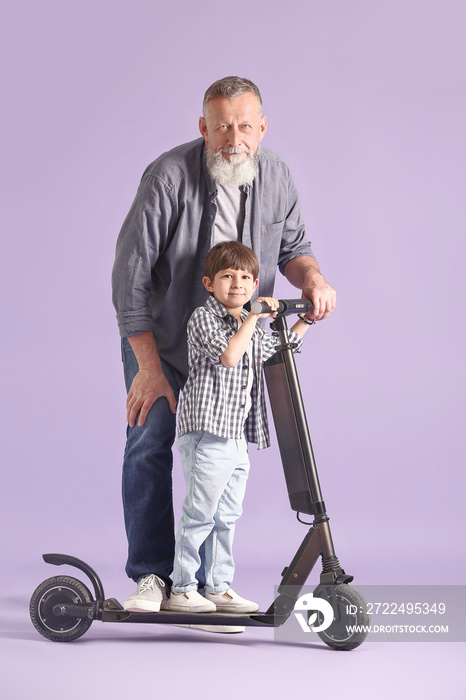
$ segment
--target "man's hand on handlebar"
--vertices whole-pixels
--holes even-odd
[[[302,297],[311,301],[313,308],[307,315],[309,319],[314,319],[318,321],[327,318],[333,311],[336,305],[336,291],[326,281],[320,273],[314,273],[311,283],[302,288]]]

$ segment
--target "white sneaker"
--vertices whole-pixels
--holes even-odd
[[[167,609],[169,602],[165,583],[161,578],[154,574],[148,574],[139,580],[136,592],[125,601],[123,605],[124,610],[135,612],[158,612],[162,609]]]
[[[206,591],[205,596],[206,600],[213,602],[216,606],[217,612],[226,613],[250,613],[258,611],[260,606],[256,603],[243,598],[234,592],[230,587],[228,590],[217,594],[211,594]]]
[[[199,594],[197,590],[192,590],[185,593],[177,594],[171,593],[169,604],[169,610],[179,612],[216,612],[216,607],[214,603],[206,599]]]

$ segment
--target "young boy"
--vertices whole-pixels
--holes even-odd
[[[189,375],[180,400],[178,423],[178,448],[180,452],[187,490],[176,540],[174,571],[169,607],[172,611],[249,613],[259,610],[259,605],[236,594],[231,588],[234,571],[232,548],[235,524],[241,512],[249,469],[247,442],[256,442],[259,450],[269,446],[269,441],[262,372],[262,364],[276,352],[279,341],[278,336],[269,336],[256,321],[276,313],[255,314],[246,312],[243,307],[251,298],[258,284],[258,262],[254,252],[240,243],[230,241],[214,245],[205,261],[203,283],[211,295],[203,306],[195,310],[188,323],[188,349]],[[196,575],[200,565],[199,548],[205,540],[205,598],[198,593]],[[290,331],[290,340],[300,346],[310,322],[299,320]],[[270,297],[259,297],[275,310],[279,301]]]

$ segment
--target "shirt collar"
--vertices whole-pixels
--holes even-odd
[[[213,179],[210,174],[209,170],[206,163],[206,152],[207,150],[204,142],[202,157],[201,161],[205,176],[207,185],[207,189],[210,197],[216,196],[218,191],[217,184]]]
[[[237,324],[237,319],[229,313],[225,307],[213,296],[209,296],[205,303],[206,307],[210,309],[214,314],[222,318],[226,318],[227,317],[231,319]],[[244,308],[241,312],[242,319],[243,319],[249,314]]]

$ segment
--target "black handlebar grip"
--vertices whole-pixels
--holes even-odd
[[[285,315],[303,313],[308,313],[313,307],[312,303],[305,299],[285,299],[283,300],[279,300],[279,305],[277,311],[278,315]],[[264,302],[256,301],[251,304],[251,312],[256,314],[265,313],[272,313],[272,310],[270,306]]]

